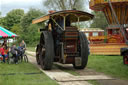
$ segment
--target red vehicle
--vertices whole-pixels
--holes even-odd
[[[74,26],[76,22],[77,24],[82,21],[86,21],[91,19],[94,17],[93,15],[86,12],[75,10],[63,10],[65,11],[60,11],[48,14],[48,15],[38,18],[33,20],[33,24],[47,21],[47,25],[42,29],[40,29],[41,33],[40,37],[40,41],[38,45],[37,44],[36,55],[37,63],[41,65],[42,69],[44,69],[48,70],[52,68],[53,61],[54,62],[58,62],[64,64],[73,64],[73,67],[77,69],[83,69],[86,67],[88,59],[89,52],[88,41],[85,34],[82,32],[80,32],[76,26]]]

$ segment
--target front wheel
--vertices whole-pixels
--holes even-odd
[[[40,44],[42,44],[42,48],[40,54],[39,53],[40,58],[39,56],[40,62],[40,66],[41,64],[42,69],[46,70],[50,70],[52,68],[54,55],[54,45],[53,40],[52,33],[47,31],[44,31],[41,36],[41,40]]]
[[[79,32],[79,39],[80,43],[79,44],[80,50],[79,54],[80,52],[81,64],[82,65],[78,66],[74,63],[73,66],[75,69],[84,69],[86,66],[88,61],[89,49],[89,43],[86,36],[83,32]]]

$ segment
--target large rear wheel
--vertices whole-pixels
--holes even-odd
[[[76,69],[84,69],[86,66],[88,61],[89,49],[89,43],[86,36],[83,32],[79,32],[79,42],[80,40],[79,47],[81,49],[79,49],[81,60],[81,65],[79,66],[77,66],[74,62],[73,67]]]
[[[43,31],[43,33],[41,35],[41,40],[40,45],[41,43],[42,47],[39,57],[41,58],[39,58],[40,60],[40,64],[42,68],[42,69],[46,70],[50,70],[52,68],[54,55],[54,45],[53,40],[52,33],[47,31]]]

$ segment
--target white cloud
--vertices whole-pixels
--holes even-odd
[[[45,7],[43,7],[43,2],[47,0],[0,0],[0,12],[2,12],[2,16],[4,16],[10,11],[13,9],[23,9],[26,13],[29,9],[29,8],[33,7],[34,8],[42,9],[46,11],[47,11],[47,8]],[[85,7],[85,11],[88,11],[89,10],[90,13],[89,7],[88,9],[89,6],[88,5],[88,1],[85,0],[85,4],[86,2]]]
[[[1,3],[4,4],[13,4],[16,3],[14,4],[19,3],[31,3],[40,2],[44,0],[1,0]]]
[[[0,11],[1,11],[3,16],[7,15],[5,14],[7,13],[13,9],[20,9],[18,8],[23,9],[25,10],[25,12],[29,10],[29,8],[33,7],[34,8],[43,9],[43,5],[42,4],[44,0],[0,0]]]

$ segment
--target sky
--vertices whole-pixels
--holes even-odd
[[[18,8],[22,9],[26,12],[30,9],[28,8],[33,8],[44,9],[43,5],[42,4],[44,0],[0,0],[0,11],[2,12],[2,16],[5,16],[6,14],[7,13],[13,9],[18,9]]]
[[[6,16],[7,13],[13,9],[19,9],[17,8],[23,9],[26,13],[29,9],[30,8],[36,8],[47,11],[47,9],[43,6],[43,2],[46,0],[0,0],[0,12],[2,12],[2,16]],[[89,8],[88,4],[85,4],[85,8],[89,9]],[[84,2],[87,3],[89,2]]]

